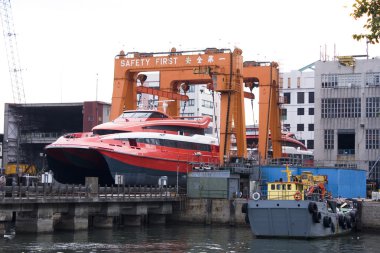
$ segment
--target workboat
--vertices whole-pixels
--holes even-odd
[[[246,214],[246,220],[250,225],[253,234],[257,237],[273,237],[296,238],[316,238],[332,236],[348,233],[354,229],[356,222],[356,203],[352,201],[337,199],[332,199],[324,187],[325,176],[312,176],[310,173],[299,176],[290,176],[291,171],[287,167],[286,172],[289,176],[287,181],[280,180],[268,183],[267,196],[265,200],[258,191],[253,193],[251,199],[242,207],[242,212]]]
[[[56,181],[66,184],[84,184],[86,177],[98,177],[100,185],[122,184],[127,185],[156,185],[160,183],[168,185],[185,185],[187,173],[195,169],[210,169],[219,165],[219,152],[218,139],[205,135],[205,130],[211,121],[210,117],[171,117],[162,112],[154,110],[130,110],[123,112],[116,120],[93,127],[92,132],[66,134],[53,143],[45,147],[49,168],[52,172]]]

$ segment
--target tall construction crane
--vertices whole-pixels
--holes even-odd
[[[26,102],[22,76],[21,71],[21,67],[18,50],[12,12],[10,0],[0,0],[0,13],[3,31],[4,40],[6,51],[9,69],[12,90],[13,100],[14,103],[19,103],[21,104]]]

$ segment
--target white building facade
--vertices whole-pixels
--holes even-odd
[[[284,73],[280,73],[280,78],[279,82],[280,86],[280,96],[284,97],[284,102],[281,107],[281,115],[282,129],[294,133],[297,139],[303,143],[310,150],[314,150],[315,145],[314,140],[314,114],[315,106],[314,75],[314,71],[310,70],[306,71],[301,71],[296,70]]]

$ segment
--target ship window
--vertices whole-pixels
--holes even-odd
[[[276,189],[279,190],[281,189],[281,185],[280,184],[276,184]]]
[[[103,129],[95,129],[97,130],[93,130],[93,133],[96,135],[105,135],[119,133],[125,133],[130,131],[117,130]]]
[[[285,190],[285,184],[282,184],[282,190]]]
[[[199,134],[200,135],[204,135],[204,129],[198,128],[189,127],[181,126],[163,125],[158,125],[154,126],[151,126],[143,127],[143,129],[151,129],[167,131],[173,131],[178,133],[178,131],[182,131],[184,134],[184,135],[188,134],[189,135]]]
[[[129,142],[130,146],[137,147],[137,143],[136,139],[129,139]]]
[[[287,184],[287,190],[291,190],[291,184]]]
[[[275,190],[275,185],[273,184],[271,184],[271,190]]]
[[[169,118],[167,116],[161,113],[157,112],[153,112],[149,117],[150,118]]]

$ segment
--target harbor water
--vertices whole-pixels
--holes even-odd
[[[92,229],[87,231],[65,232],[57,232],[45,234],[17,234],[11,239],[0,238],[0,252],[8,253],[33,252],[47,252],[51,253],[68,252],[94,253],[109,252],[213,252],[257,252],[284,253],[288,252],[329,253],[337,252],[344,253],[370,253],[379,252],[380,248],[379,233],[354,233],[347,235],[333,238],[309,240],[281,239],[258,239],[254,237],[248,227],[211,226],[195,225],[166,225],[162,226],[129,227],[114,229]]]

